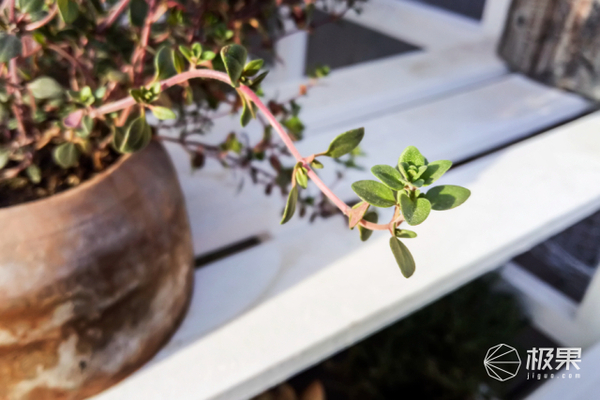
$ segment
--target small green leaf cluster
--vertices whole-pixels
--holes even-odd
[[[287,200],[282,219],[280,223],[284,224],[290,220],[294,214],[298,200],[299,192],[298,185],[304,189],[308,187],[309,174],[309,169],[321,169],[324,167],[322,163],[316,159],[316,157],[323,156],[334,158],[339,158],[351,152],[358,147],[364,136],[364,128],[358,128],[343,133],[334,138],[326,151],[315,155],[310,163],[300,162],[296,163],[292,173],[292,188],[288,194]]]
[[[213,51],[207,50],[203,50],[202,46],[199,42],[194,42],[191,46],[179,45],[179,52],[173,52],[173,62],[178,73],[182,72],[184,69],[184,65],[183,60],[180,59],[182,55],[189,63],[191,67],[196,67],[200,66],[204,62],[213,60],[216,55]]]
[[[67,91],[68,96],[72,102],[83,107],[88,107],[94,105],[98,99],[100,102],[106,93],[106,87],[100,87],[94,93],[88,85],[77,91],[71,90]],[[46,78],[51,82],[44,82],[40,85],[38,90],[42,90],[46,92],[52,92],[48,94],[55,95],[62,92],[62,87],[55,81],[51,78]],[[39,79],[30,84],[30,90],[32,85],[39,81]]]
[[[237,89],[242,84],[246,85],[255,91],[260,90],[260,85],[268,73],[268,70],[256,76],[263,66],[264,62],[262,59],[256,59],[246,63],[248,56],[246,49],[242,46],[234,44],[223,47],[220,52],[223,63],[231,82],[232,86]],[[240,121],[243,128],[252,120],[256,118],[256,107],[239,89],[238,91],[242,106],[242,111]]]
[[[269,72],[265,71],[259,74],[264,64],[264,60],[260,59],[255,59],[246,63],[247,55],[246,49],[242,46],[234,44],[222,48],[221,53],[222,61],[234,87],[239,87],[239,84],[244,84],[254,90],[258,89],[260,85]]]
[[[401,153],[396,167],[385,165],[377,165],[371,168],[371,173],[380,181],[366,180],[358,181],[352,184],[353,191],[366,203],[373,206],[383,208],[395,207],[397,215],[402,215],[404,221],[413,227],[422,223],[430,216],[431,210],[442,211],[454,208],[465,202],[470,197],[470,191],[463,187],[452,185],[443,185],[434,187],[423,193],[422,188],[432,185],[448,171],[452,165],[452,161],[442,160],[429,163],[416,147],[410,145]],[[414,238],[417,234],[411,231],[395,229],[395,222],[392,227],[394,236],[390,239],[390,246],[403,274],[407,277],[411,276],[414,271],[414,261],[407,248],[398,238]]]
[[[308,73],[309,77],[317,79],[327,77],[330,73],[331,70],[329,66],[325,65],[319,65],[315,67]]]

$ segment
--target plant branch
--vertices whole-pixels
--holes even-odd
[[[110,14],[105,21],[101,23],[98,27],[98,32],[103,32],[107,28],[113,24],[129,4],[130,0],[122,0],[111,10]]]
[[[136,76],[136,73],[141,75],[143,71],[144,61],[149,40],[155,5],[156,4],[155,0],[148,0],[148,13],[145,20],[141,33],[140,43],[133,56],[132,61],[132,65],[133,81],[137,82],[138,80]],[[136,65],[139,61],[138,67],[136,69]]]
[[[27,137],[26,130],[24,125],[23,118],[20,107],[22,103],[22,98],[20,90],[14,90],[15,97],[16,101],[11,108],[15,116],[17,123],[17,128],[19,135],[19,142],[22,143],[26,141]],[[19,86],[19,82],[17,68],[17,61],[15,57],[9,61],[9,70],[10,80],[13,86]]]
[[[58,6],[55,4],[47,16],[40,20],[29,24],[24,27],[25,31],[33,31],[40,28],[50,22],[56,15],[58,11]]]
[[[47,48],[54,51],[70,63],[74,69],[78,70],[89,85],[93,87],[94,85],[94,79],[87,72],[78,60],[67,52],[61,48],[53,44],[47,44]]]
[[[8,5],[9,9],[8,13],[8,17],[11,22],[14,22],[15,18],[15,0],[8,0]]]
[[[244,85],[240,85],[239,90],[250,100],[255,103],[258,108],[268,120],[297,162],[302,162],[307,171],[308,175],[322,193],[340,209],[344,215],[348,215],[352,208],[334,194],[332,191],[311,168],[304,157],[299,153],[292,140],[283,127],[269,109],[251,89]],[[187,71],[160,82],[161,86],[161,90],[180,84],[194,78],[204,78],[217,80],[225,83],[231,86],[231,81],[226,73],[205,69]],[[131,96],[90,111],[90,116],[94,118],[130,107],[137,103]],[[363,219],[358,223],[362,226],[371,230],[388,230],[391,224],[374,224]]]

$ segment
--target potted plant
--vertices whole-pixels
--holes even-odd
[[[376,165],[372,171],[380,181],[358,181],[352,187],[362,200],[352,208],[340,200],[317,175],[321,157],[340,158],[355,150],[364,136],[361,128],[337,136],[326,151],[305,157],[299,154],[294,144],[303,130],[294,98],[285,103],[261,101],[262,59],[248,60],[246,49],[239,44],[249,28],[264,34],[280,2],[189,2],[130,0],[107,2],[68,0],[6,0],[2,3],[0,45],[0,267],[0,399],[76,399],[89,396],[117,382],[149,359],[172,334],[185,313],[192,287],[192,251],[186,210],[174,170],[160,142],[167,140],[178,142],[190,153],[193,167],[200,168],[210,156],[228,167],[244,168],[259,182],[254,163],[268,160],[277,174],[267,187],[279,186],[288,196],[282,223],[291,220],[298,202],[309,202],[298,195],[311,179],[329,201],[349,217],[350,228],[357,226],[364,241],[372,230],[390,230],[392,250],[406,278],[414,272],[414,260],[399,238],[416,237],[415,233],[397,227],[403,222],[417,226],[431,211],[459,206],[469,195],[468,189],[445,185],[420,193],[450,168],[450,161],[429,162],[412,146],[403,151],[397,166]],[[164,137],[146,119],[150,112],[159,120],[176,119],[175,124],[206,123],[208,115],[224,103],[241,112],[242,127],[260,112],[280,139],[276,140],[268,127],[262,140],[253,146],[242,143],[236,134],[228,134],[219,146],[209,146],[191,137],[197,132],[182,128],[180,138]],[[291,16],[299,27],[305,26],[313,5],[291,0]],[[379,225],[369,206],[395,208],[391,222]],[[288,155],[296,159],[289,168],[283,166]]]

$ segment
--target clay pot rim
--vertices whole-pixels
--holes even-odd
[[[131,153],[129,154],[121,155],[117,160],[106,169],[96,174],[91,178],[86,180],[76,187],[65,190],[47,197],[41,198],[12,205],[8,207],[4,207],[0,208],[0,214],[11,212],[20,207],[36,206],[44,202],[59,200],[66,196],[72,196],[87,190],[91,187],[99,184],[113,174],[127,161],[138,153]]]

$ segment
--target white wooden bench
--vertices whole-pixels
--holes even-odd
[[[600,180],[600,115],[594,114],[453,169],[443,180],[471,188],[473,196],[464,206],[450,212],[433,214],[417,231],[420,237],[408,243],[417,261],[417,271],[409,281],[403,278],[395,265],[384,234],[377,234],[363,245],[340,217],[310,223],[296,218],[283,227],[278,225],[283,202],[279,196],[265,197],[261,189],[247,184],[242,192],[236,195],[238,181],[216,165],[191,175],[186,155],[175,146],[169,147],[185,193],[198,256],[250,237],[260,237],[262,244],[196,270],[196,286],[189,314],[170,343],[145,367],[121,383],[94,398],[98,400],[153,399],[246,399],[439,298],[600,208],[600,187],[588,183]],[[493,53],[501,18],[489,16],[492,10],[505,8],[506,1],[489,1],[482,26],[415,4],[376,0],[374,5],[400,5],[399,9],[436,23],[436,35],[416,33],[404,26],[395,32],[390,24],[379,26],[389,34],[412,33],[414,42],[427,48],[423,51],[337,70],[303,100],[307,134],[298,149],[306,154],[322,150],[333,136],[351,127],[366,126],[362,164],[393,163],[405,145],[417,145],[429,159],[465,160],[523,138],[588,111],[590,105],[579,97],[550,89],[508,72]],[[344,199],[354,199],[348,183],[369,176],[368,172],[353,171],[335,190]],[[276,90],[284,97],[296,89],[296,78],[282,74]],[[228,132],[238,118],[224,118],[216,122],[214,131]],[[377,8],[365,11],[367,26],[376,20]],[[370,79],[364,87],[347,84],[351,80]],[[569,181],[569,191],[557,190],[558,182]],[[248,135],[259,135],[259,126],[249,126]],[[394,83],[383,77],[395,73]]]

